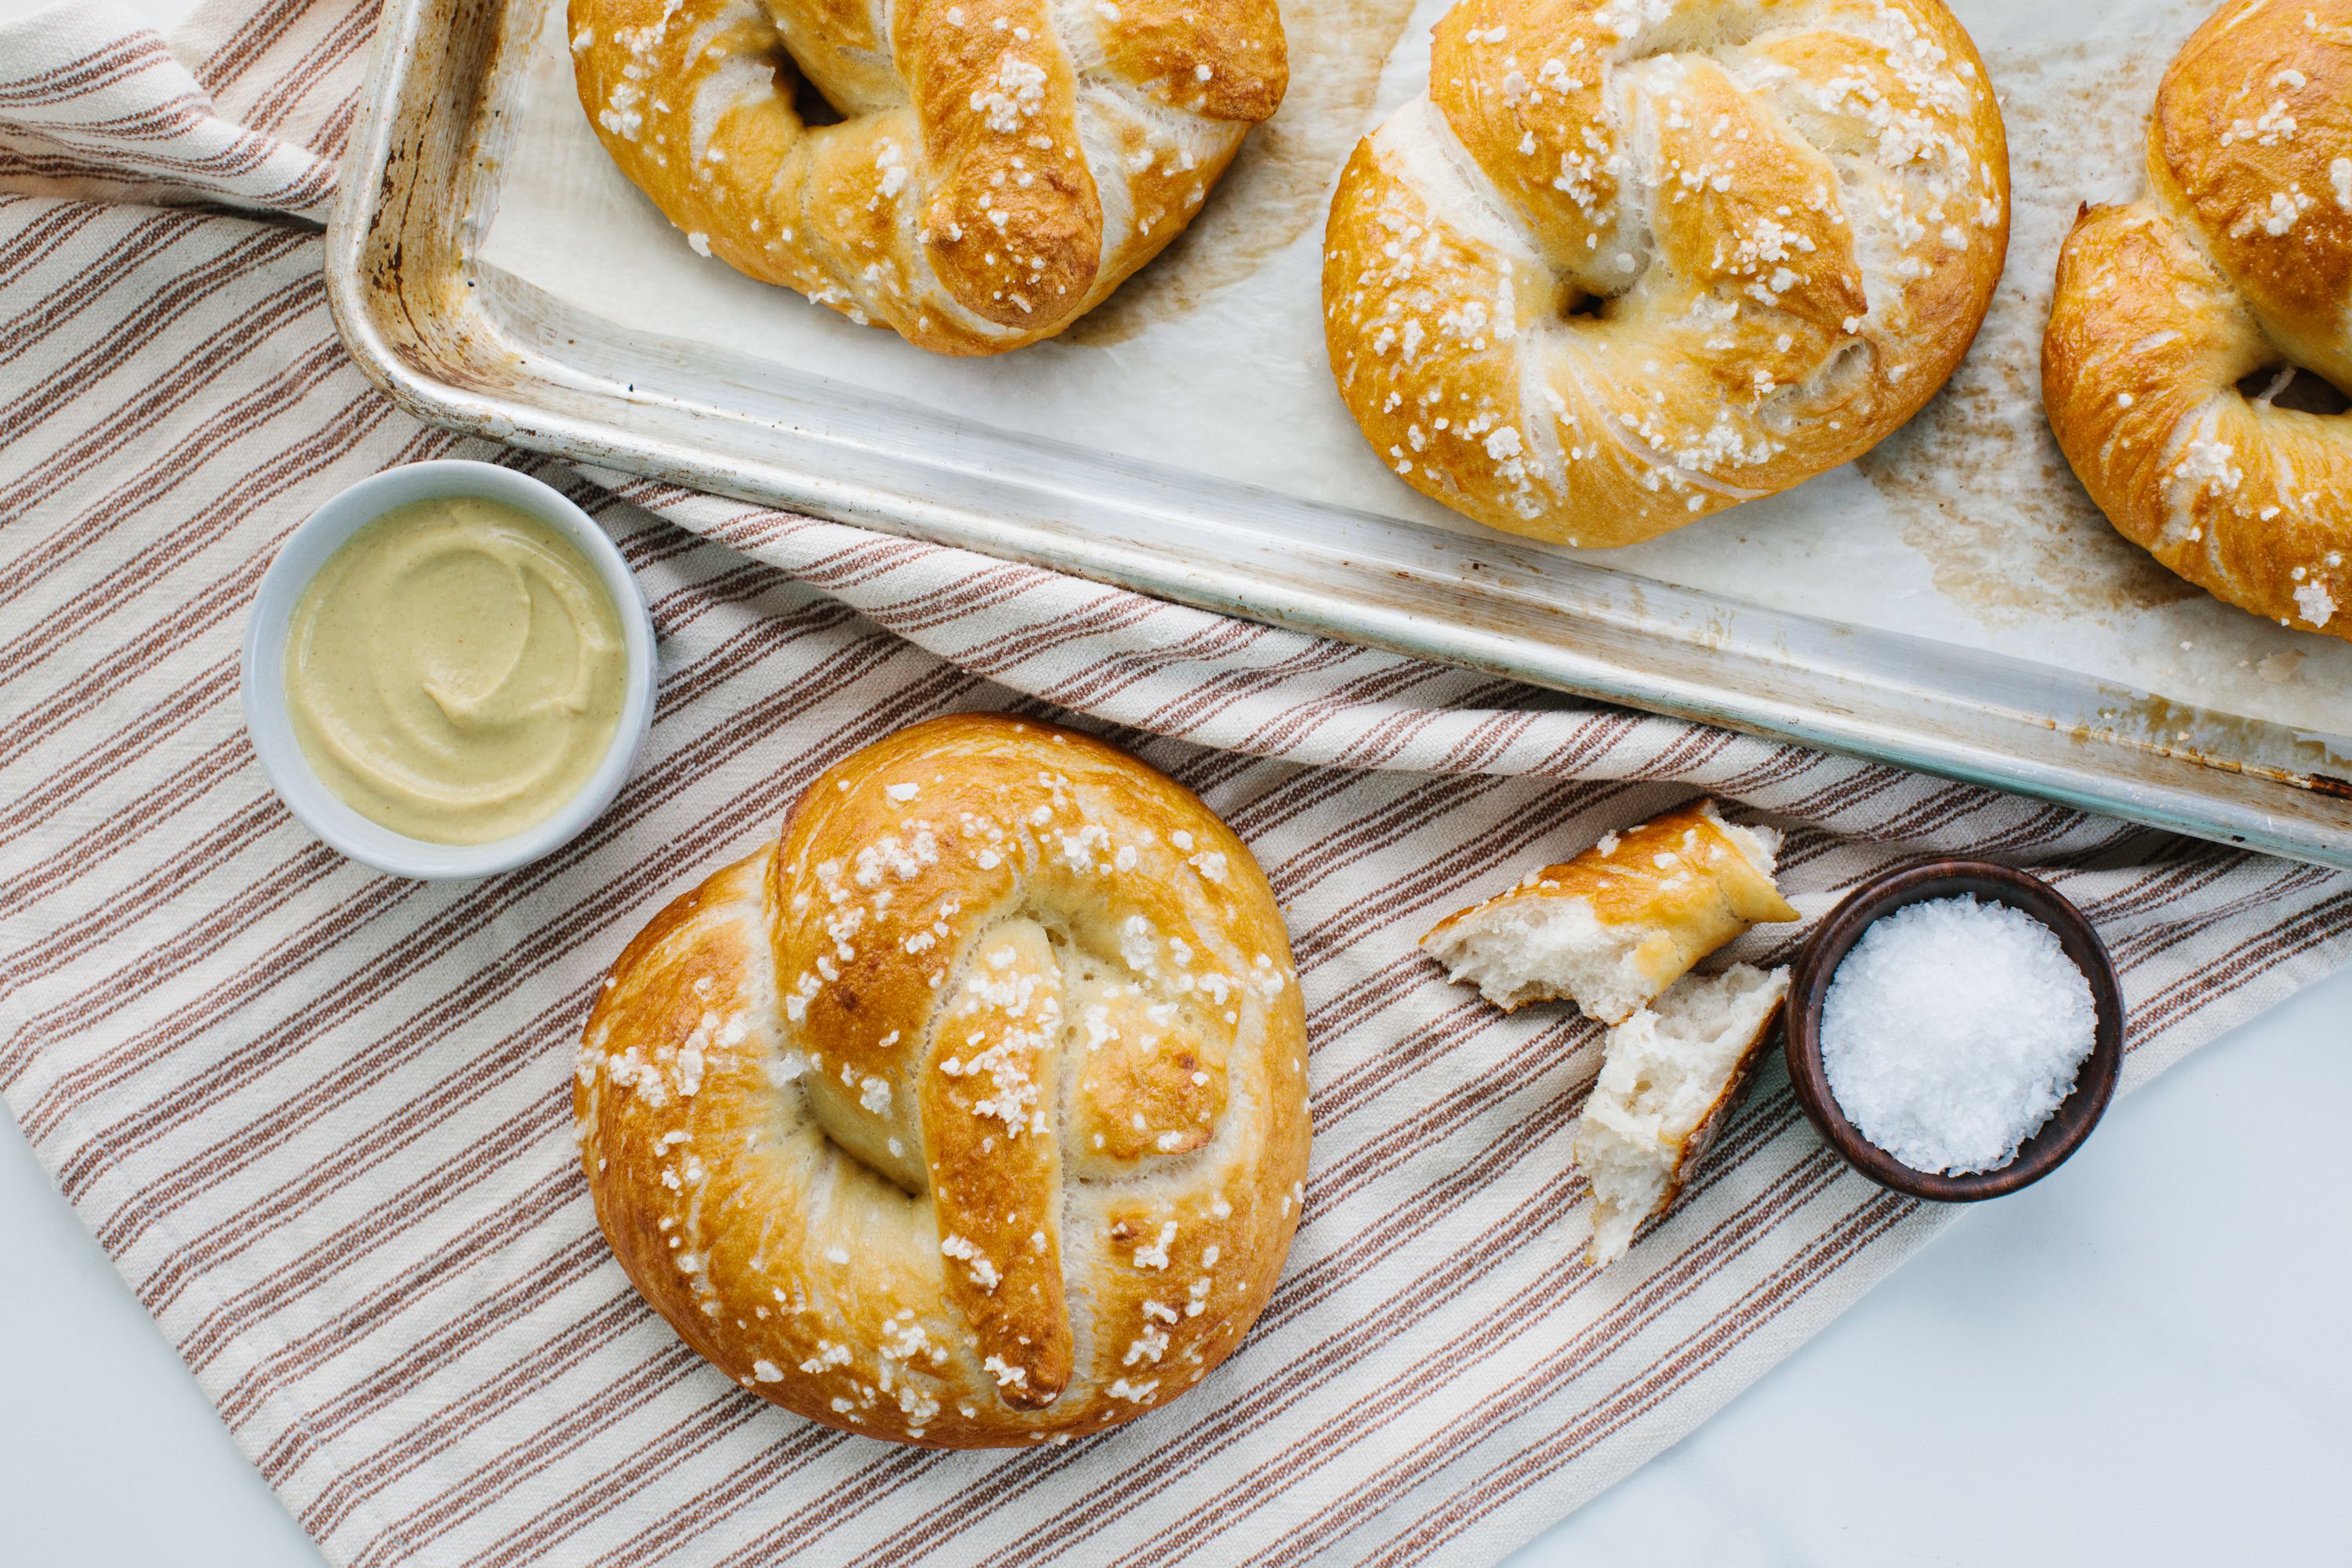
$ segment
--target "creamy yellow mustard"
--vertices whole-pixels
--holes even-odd
[[[414,839],[473,845],[504,837],[541,821],[579,792],[608,751],[618,725],[626,684],[625,652],[618,610],[590,563],[552,527],[518,509],[478,498],[440,498],[407,503],[366,524],[333,553],[301,594],[289,630],[284,676],[289,711],[304,754],[329,790],[366,817]]]

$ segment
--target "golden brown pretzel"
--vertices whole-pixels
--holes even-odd
[[[657,916],[616,961],[582,1040],[574,1101],[583,1157],[600,1223],[631,1279],[688,1342],[750,1390],[812,1419],[872,1436],[943,1447],[1003,1446],[1089,1432],[1129,1419],[1184,1392],[1230,1352],[1268,1298],[1298,1217],[1307,1147],[1304,1014],[1276,900],[1247,848],[1190,793],[1135,759],[1083,735],[998,715],[965,715],[919,724],[856,753],[811,784],[775,845],[717,874]]]
[[[2137,203],[2085,209],[2062,251],[2043,355],[2043,393],[2053,431],[2077,475],[2116,529],[2175,573],[2226,601],[2288,625],[2352,638],[2352,426],[2339,417],[2271,404],[2294,367],[2352,386],[2352,0],[2233,0],[2198,28],[2164,75],[2146,144],[2150,192]]]
[[[696,247],[754,278],[792,287],[859,322],[886,324],[923,348],[952,354],[995,353],[1050,336],[1077,319],[1183,228],[1253,124],[1272,115],[1287,82],[1285,42],[1273,0],[571,0],[569,16],[578,95],[607,152]],[[832,125],[804,125],[792,95],[794,66],[846,118]]]
[[[1981,321],[2006,253],[2009,169],[1998,109],[1971,42],[1938,0],[1461,0],[1435,26],[1429,94],[1404,106],[1360,145],[1342,175],[1328,221],[1323,293],[1329,355],[1342,395],[1376,449],[1415,489],[1492,527],[1579,545],[1627,544],[1796,483],[1863,453],[1910,416],[1950,375]]]

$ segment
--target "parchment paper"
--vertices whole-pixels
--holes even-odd
[[[498,205],[479,251],[482,263],[625,328],[717,345],[949,416],[1466,532],[1480,531],[1396,480],[1365,442],[1334,391],[1320,332],[1318,248],[1330,184],[1358,137],[1426,82],[1429,27],[1448,0],[1284,0],[1292,77],[1282,111],[1256,132],[1186,236],[1061,339],[991,360],[934,357],[698,256],[602,153],[575,99],[560,4],[546,5],[533,39]],[[1955,0],[2001,96],[2011,153],[2013,217],[2007,270],[1975,348],[1948,387],[1907,426],[1853,466],[1643,545],[1614,552],[1565,552],[1613,568],[1738,600],[2032,658],[2212,710],[2336,735],[2352,733],[2352,646],[2223,606],[2166,572],[2112,530],[2076,483],[2046,428],[2039,398],[2039,348],[2057,251],[2080,203],[2131,199],[2144,182],[2138,142],[2158,76],[2210,0],[2124,0],[2097,5],[2034,0]]]

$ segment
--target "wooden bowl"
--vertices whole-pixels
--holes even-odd
[[[1854,1168],[1888,1189],[1936,1202],[1969,1202],[2003,1195],[2032,1184],[2061,1164],[2084,1142],[2111,1100],[2121,1069],[2124,1010],[2114,966],[2094,928],[2074,905],[2040,879],[1986,861],[1945,859],[1895,869],[1861,885],[1821,923],[1794,963],[1787,1007],[1784,1053],[1796,1098],[1824,1138]],[[2095,1020],[2094,1050],[2078,1071],[2074,1089],[2009,1164],[1992,1171],[1953,1176],[1914,1170],[1871,1142],[1844,1117],[1830,1089],[1821,1055],[1820,1026],[1823,1002],[1839,963],[1871,923],[1907,904],[1969,894],[2017,909],[2051,929],[2090,985]]]

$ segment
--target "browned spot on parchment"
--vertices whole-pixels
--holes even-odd
[[[2001,100],[2011,157],[2012,237],[2006,269],[1978,339],[1951,382],[1911,423],[1859,460],[1857,467],[1890,506],[1906,542],[1928,560],[1937,591],[1990,626],[2015,626],[2042,616],[2105,617],[2198,597],[2202,592],[2169,573],[2116,531],[2077,482],[2048,428],[2041,395],[2040,354],[2058,252],[2082,203],[2129,199],[2143,186],[2141,137],[2161,69],[2202,14],[2202,5],[2182,5],[2177,26],[2148,26],[2147,43],[2118,68],[2105,50],[2097,60],[2080,44],[2033,52],[1993,51],[1987,68]]]
[[[1107,300],[1060,335],[1060,342],[1105,347],[1128,341],[1154,324],[1187,314],[1210,294],[1244,279],[1325,217],[1325,189],[1364,132],[1382,69],[1413,9],[1411,0],[1284,0],[1281,10],[1289,48],[1289,82],[1282,106],[1272,120],[1252,131],[1203,209],[1182,235]]]
[[[1983,374],[1962,373],[1907,426],[1859,459],[1857,467],[1896,513],[1905,542],[1928,559],[1937,592],[1991,626],[2015,626],[2039,617],[2090,616],[2149,609],[2198,596],[2200,591],[2170,573],[2113,529],[2076,480],[2042,416],[2037,372],[2021,386],[2019,366],[1988,362]]]

